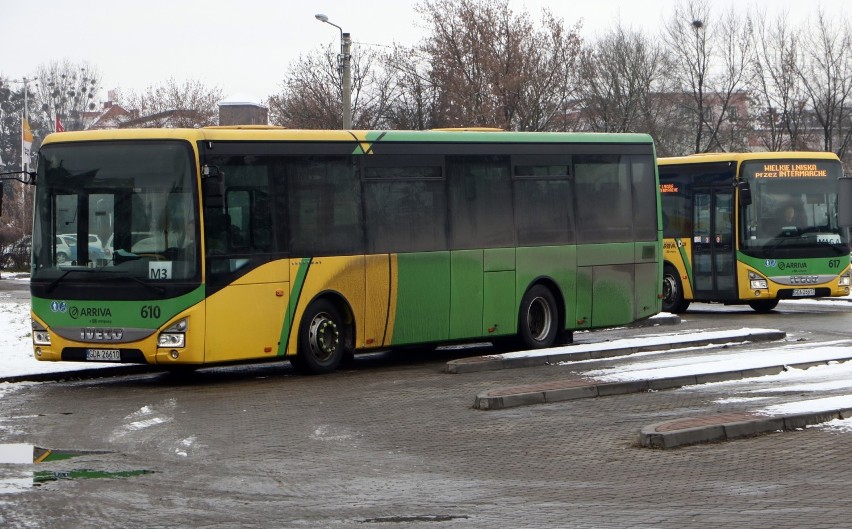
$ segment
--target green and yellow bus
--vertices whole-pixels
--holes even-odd
[[[747,304],[760,313],[773,310],[780,300],[848,295],[850,284],[850,251],[846,230],[838,225],[838,179],[843,176],[841,163],[834,153],[806,152],[742,153],[706,154],[658,159],[664,232],[664,250],[663,311],[677,313],[686,311],[691,301]]]
[[[318,131],[240,126],[197,129],[157,129],[68,132],[48,136],[38,154],[31,281],[34,355],[38,360],[143,363],[174,369],[266,359],[287,359],[306,373],[328,373],[354,352],[417,344],[505,341],[530,349],[570,341],[575,330],[627,324],[659,313],[661,304],[662,244],[654,144],[648,135],[450,131]],[[73,259],[60,260],[58,244],[69,235],[78,242]]]

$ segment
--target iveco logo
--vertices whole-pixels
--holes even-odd
[[[123,337],[123,329],[117,328],[81,328],[80,335],[82,341],[103,341],[107,342],[112,341],[120,341]]]
[[[792,284],[815,284],[819,282],[818,276],[791,276],[790,279]]]

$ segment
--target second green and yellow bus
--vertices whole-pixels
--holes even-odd
[[[34,354],[38,360],[145,363],[170,369],[285,358],[307,373],[329,373],[354,352],[417,344],[440,344],[488,340],[512,342],[519,348],[541,348],[571,340],[572,331],[625,324],[658,314],[661,305],[662,237],[654,144],[648,135],[450,131],[305,131],[264,127],[214,127],[201,129],[123,130],[61,133],[48,136],[38,154],[31,282]],[[92,243],[77,245],[74,259],[59,258],[60,235]]]
[[[762,152],[705,154],[658,159],[664,232],[664,250],[663,311],[678,313],[686,311],[691,301],[749,304],[757,312],[771,312],[782,299],[816,298],[848,295],[850,284],[850,250],[846,230],[838,225],[838,179],[844,175],[840,161],[833,153],[811,152]]]

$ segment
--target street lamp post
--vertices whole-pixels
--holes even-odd
[[[351,91],[351,57],[350,53],[351,43],[351,38],[349,33],[345,33],[341,27],[331,22],[327,16],[323,14],[316,14],[314,18],[335,27],[340,31],[341,45],[341,52],[338,57],[339,71],[342,77],[342,99],[343,121],[343,129],[347,130],[352,128]]]

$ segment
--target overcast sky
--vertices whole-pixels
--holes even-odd
[[[280,90],[286,70],[299,56],[339,44],[339,29],[315,20],[315,13],[322,13],[352,35],[353,41],[361,45],[415,44],[424,35],[423,22],[414,8],[421,0],[375,0],[365,3],[337,0],[148,0],[141,2],[94,0],[0,0],[0,27],[4,43],[0,47],[0,76],[15,79],[33,75],[41,64],[67,59],[76,63],[86,62],[100,71],[103,89],[119,88],[126,92],[143,90],[148,86],[161,84],[171,77],[178,81],[197,80],[209,87],[221,87],[227,99],[248,99],[259,101]],[[619,19],[627,25],[650,31],[659,29],[662,21],[670,17],[679,0],[509,0],[513,11],[528,11],[536,21],[545,6],[571,26],[582,18],[586,39],[615,25]],[[768,11],[770,16],[786,10],[796,22],[806,18],[815,5],[822,5],[826,11],[848,17],[852,9],[850,0],[714,0],[712,9],[721,13],[732,5],[743,12],[755,6]]]

